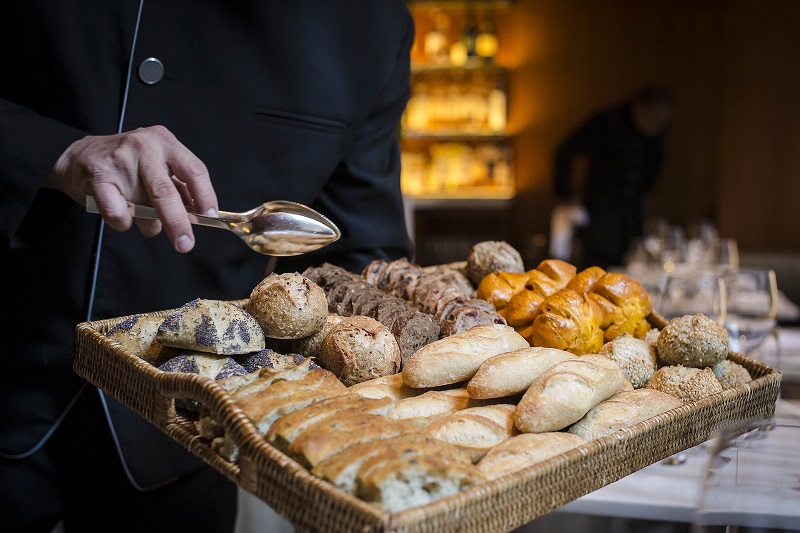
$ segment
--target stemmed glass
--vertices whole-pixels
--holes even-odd
[[[726,287],[721,278],[714,272],[710,270],[691,270],[668,273],[663,280],[662,287],[655,299],[657,309],[665,318],[670,319],[689,314],[697,314],[701,313],[721,324],[725,323],[727,311],[726,296]]]
[[[724,324],[729,333],[732,351],[747,353],[758,348],[775,329],[777,325],[778,291],[775,272],[769,269],[742,268],[722,275],[727,297],[727,313]]]
[[[751,420],[734,424],[722,430],[712,439],[708,461],[693,524],[693,532],[698,533],[722,531],[733,532],[742,527],[761,532],[798,531],[800,527],[800,448],[796,445],[800,437],[800,419]]]

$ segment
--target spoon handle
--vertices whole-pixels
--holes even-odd
[[[186,207],[189,214],[191,223],[197,225],[213,227],[230,230],[231,226],[223,220],[194,213],[192,207]],[[132,216],[135,218],[158,219],[159,217],[155,208],[148,206],[128,202],[128,206],[132,208]],[[86,211],[89,213],[100,213],[99,209],[93,196],[88,194],[86,196]]]

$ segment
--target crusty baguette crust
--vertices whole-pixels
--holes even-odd
[[[425,418],[438,415],[453,413],[465,408],[469,405],[469,396],[465,388],[437,391],[439,390],[431,390],[415,396],[399,400],[395,404],[395,411],[393,417],[397,419],[406,419]]]
[[[371,464],[376,465],[384,461],[401,456],[423,455],[436,456],[464,463],[471,463],[471,458],[467,453],[455,447],[426,435],[413,433],[376,441],[356,444],[328,457],[312,469],[313,474],[336,485],[339,489],[351,494],[355,492],[357,475],[365,464],[373,457],[377,458]]]
[[[536,379],[520,400],[515,412],[515,422],[520,431],[528,433],[537,433],[561,430],[578,421],[594,406],[618,392],[624,383],[625,377],[621,368],[607,357],[598,355],[587,355],[561,362],[548,369]]]
[[[476,373],[466,386],[470,397],[478,399],[498,398],[522,393],[528,389],[535,379],[550,367],[565,360],[577,357],[568,352],[552,348],[538,347],[528,347],[491,357],[482,363]]]
[[[510,326],[495,324],[482,324],[462,333],[449,336],[429,344],[418,351],[409,358],[402,372],[404,383],[412,387],[420,388],[441,386],[461,382],[469,379],[475,374],[481,363],[490,357],[529,346],[528,342]]]
[[[468,453],[473,462],[477,462],[493,447],[517,433],[514,423],[514,405],[503,404],[499,405],[470,408],[455,413],[432,425],[423,432],[450,444],[454,445]]]
[[[297,436],[287,450],[289,455],[305,466],[312,468],[329,456],[355,444],[393,437],[408,431],[412,426],[404,421],[391,419],[378,415],[366,413],[355,413],[341,419],[334,417],[327,418],[308,427]]]
[[[313,424],[332,416],[339,416],[349,412],[363,412],[388,416],[392,415],[394,411],[394,402],[391,398],[374,399],[360,396],[349,392],[346,394],[332,397],[315,403],[281,417],[274,422],[266,434],[266,440],[281,450],[285,450],[303,430]]]
[[[400,400],[421,394],[423,390],[410,387],[403,383],[402,374],[398,373],[387,376],[383,376],[353,385],[348,390],[352,393],[371,398],[382,398],[387,397],[396,400]]]
[[[514,436],[493,447],[476,465],[488,479],[495,479],[507,474],[518,471],[530,466],[544,461],[585,443],[583,439],[570,433],[560,432],[547,432],[543,433],[526,433]]]
[[[593,440],[638,423],[679,406],[683,404],[681,400],[671,395],[656,389],[643,388],[619,393],[593,407],[584,417],[569,428],[569,433],[577,435],[586,440]]]

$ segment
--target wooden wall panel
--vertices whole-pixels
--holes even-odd
[[[533,235],[549,232],[549,212],[553,204],[550,179],[552,149],[570,129],[595,109],[618,102],[645,82],[664,82],[674,90],[677,114],[667,141],[667,158],[649,210],[682,225],[706,217],[718,223],[724,236],[737,238],[743,247],[800,251],[800,162],[800,68],[799,53],[800,3],[789,0],[705,0],[701,2],[686,0],[516,0],[510,16],[498,17],[502,61],[513,69],[510,81],[510,128],[516,132],[517,176],[521,197],[515,217],[516,245],[525,247]]]

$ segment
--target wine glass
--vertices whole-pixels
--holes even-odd
[[[727,310],[726,299],[726,288],[721,279],[716,273],[710,270],[689,270],[678,269],[665,275],[663,279],[662,286],[654,300],[657,310],[668,319],[679,317],[684,315],[701,313],[721,324],[725,323]]]
[[[727,314],[724,324],[729,333],[732,351],[747,353],[759,347],[775,329],[777,325],[778,293],[775,273],[772,269],[742,268],[725,274],[722,276],[727,297]]]
[[[800,531],[800,446],[796,445],[800,437],[800,420],[793,418],[743,421],[731,425],[718,432],[712,440],[700,493],[700,498],[693,522],[693,532],[698,533],[721,531],[738,531],[741,526],[758,532]]]

